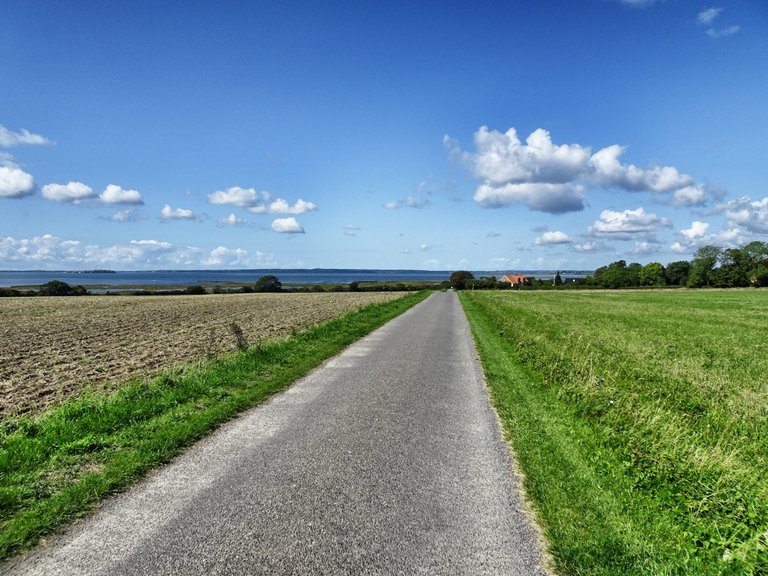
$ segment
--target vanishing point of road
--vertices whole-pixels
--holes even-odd
[[[350,574],[543,575],[541,547],[519,496],[512,460],[488,400],[468,325],[455,293],[438,293],[358,342],[280,394],[228,424],[129,491],[106,502],[94,516],[77,523],[64,534],[4,568],[11,574],[123,575]]]

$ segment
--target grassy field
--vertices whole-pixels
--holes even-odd
[[[0,560],[25,548],[68,521],[87,512],[102,498],[126,487],[150,469],[166,461],[223,422],[281,390],[332,355],[428,296],[426,292],[390,298],[348,294],[303,298],[280,294],[278,298],[301,303],[305,318],[322,312],[310,309],[337,297],[346,298],[349,313],[337,313],[328,321],[302,330],[298,324],[279,338],[263,339],[249,348],[210,359],[204,354],[196,360],[170,366],[153,376],[111,386],[112,391],[92,391],[76,395],[55,408],[40,413],[5,417],[0,423]],[[229,298],[258,308],[261,299],[226,296],[220,312],[225,315]],[[162,304],[172,306],[169,297],[162,297]],[[171,331],[167,338],[178,338],[178,333]],[[178,321],[183,324],[183,313],[177,314]],[[204,296],[198,303],[208,304]],[[281,326],[290,320],[284,317]],[[194,306],[185,311],[192,314]]]
[[[559,574],[768,574],[768,291],[726,291],[500,292],[462,293],[462,300],[471,322],[495,405],[526,476],[525,486],[544,527]]]
[[[123,296],[0,298],[1,335],[3,344],[0,348],[0,417],[26,412],[33,412],[62,402],[89,387],[109,388],[132,377],[143,376],[178,363],[234,351],[240,342],[232,328],[239,329],[243,340],[251,345],[269,339],[283,337],[367,305],[401,297],[396,293],[324,293],[320,294],[242,294],[187,296]]]

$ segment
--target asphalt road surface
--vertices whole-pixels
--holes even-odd
[[[487,396],[466,320],[455,293],[438,293],[357,343],[279,395],[227,425],[124,494],[108,500],[97,513],[28,555],[0,568],[10,574],[132,575],[147,574],[376,574],[517,575],[544,574],[536,533],[522,510],[512,463]]]

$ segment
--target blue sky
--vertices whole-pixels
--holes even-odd
[[[473,2],[260,1],[65,1],[5,0],[0,8],[0,49],[3,80],[0,90],[0,269],[160,269],[333,267],[498,270],[589,269],[620,259],[639,263],[687,260],[701,245],[740,246],[752,240],[768,241],[768,4],[762,0],[623,0],[516,0]]]

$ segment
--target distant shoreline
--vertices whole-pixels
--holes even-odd
[[[198,285],[213,286],[254,285],[262,276],[276,275],[284,285],[329,284],[349,284],[353,282],[368,282],[447,281],[453,271],[394,269],[357,269],[316,268],[312,269],[247,269],[225,270],[165,270],[119,271],[102,269],[94,270],[30,270],[0,271],[0,288],[25,288],[36,287],[54,280],[105,290],[139,286],[157,288],[170,286],[182,287]],[[514,272],[537,278],[553,277],[557,271],[543,270],[471,271],[475,277],[492,276],[499,278],[505,274]],[[594,272],[591,271],[576,271],[560,270],[562,278],[581,278]]]

